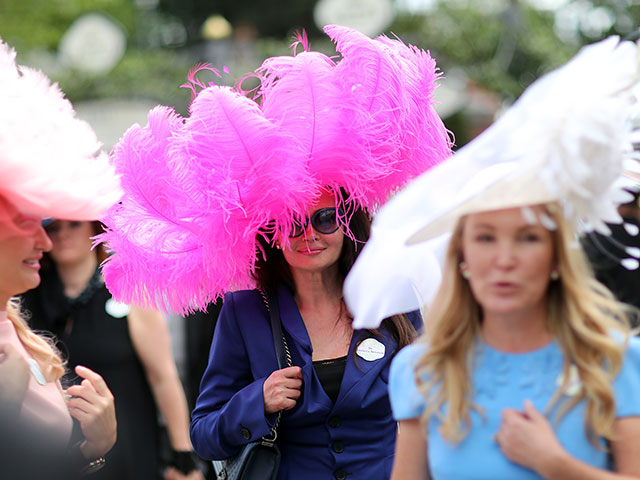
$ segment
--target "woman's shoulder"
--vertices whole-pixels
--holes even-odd
[[[265,304],[263,296],[260,290],[256,289],[245,289],[243,290],[239,290],[228,292],[223,296],[223,306],[222,308],[226,310],[230,308],[242,310],[248,309],[263,308]]]
[[[406,313],[406,315],[409,321],[415,329],[416,331],[420,332],[423,326],[423,319],[420,311],[418,310],[414,310],[416,311],[411,311]]]
[[[427,346],[422,343],[414,343],[403,348],[397,353],[392,362],[391,367],[389,383],[389,394],[394,416],[398,420],[409,419],[419,417],[424,408],[424,399],[418,390],[416,379],[416,366],[419,360],[427,350]]]
[[[420,359],[427,351],[427,345],[422,343],[413,343],[402,348],[395,356],[392,361],[390,369],[390,383],[403,389],[407,388],[411,385],[416,385],[415,377],[416,367]]]
[[[626,355],[629,355],[637,359],[640,355],[640,337],[632,336],[633,337],[629,337],[628,344],[626,351]]]
[[[223,303],[218,322],[225,323],[231,321],[236,322],[238,318],[242,318],[243,323],[249,322],[265,316],[267,311],[265,305],[262,295],[259,290],[255,289],[227,292],[224,296]]]
[[[637,400],[640,396],[640,338],[636,337],[630,337],[627,343],[620,372],[614,383],[614,387],[616,395],[617,417],[634,416],[640,415],[640,402]]]
[[[392,362],[392,369],[403,369],[408,367],[414,369],[420,357],[427,352],[427,345],[423,343],[413,343],[404,347],[397,353]]]
[[[629,337],[626,346],[623,357],[622,372],[626,370],[640,376],[640,337]]]
[[[262,301],[262,295],[258,289],[243,289],[245,290],[228,291],[224,296],[224,303],[231,302],[235,303],[254,302],[258,300]]]

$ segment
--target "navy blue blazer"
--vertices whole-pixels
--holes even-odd
[[[397,348],[397,343],[384,328],[376,339],[385,345],[385,355],[381,358],[370,362],[352,354],[358,340],[374,335],[363,329],[354,332],[338,397],[334,405],[322,387],[312,365],[312,346],[295,301],[288,289],[282,287],[277,291],[282,323],[294,364],[301,367],[303,379],[302,393],[294,409],[283,412],[278,432],[278,440],[282,455],[279,480],[360,479],[365,480],[388,479],[391,471],[397,427],[392,415],[387,389],[391,359]],[[205,459],[224,459],[236,454],[241,446],[268,434],[276,415],[265,415],[262,387],[267,377],[278,368],[268,311],[258,290],[246,290],[227,294],[217,323],[207,368],[202,379],[199,396],[192,414],[191,439],[196,452]],[[409,317],[416,328],[422,328],[422,319],[418,313],[410,313]]]

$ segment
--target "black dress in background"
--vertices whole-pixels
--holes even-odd
[[[623,224],[607,224],[611,231],[611,235],[609,236],[593,232],[588,234],[582,239],[582,243],[597,279],[613,292],[617,299],[636,308],[631,314],[631,320],[634,326],[640,326],[640,269],[630,270],[624,267],[620,261],[624,258],[634,258],[622,249],[625,247],[640,248],[640,234],[632,235],[626,229]],[[636,227],[640,232],[640,221],[634,218],[624,218],[624,222]]]
[[[126,310],[114,302],[97,271],[85,290],[77,299],[69,300],[64,296],[62,284],[54,268],[43,271],[41,286],[23,295],[23,310],[31,314],[30,325],[35,330],[55,335],[58,340],[57,344],[68,362],[68,373],[62,383],[65,387],[80,380],[72,369],[77,365],[83,365],[101,374],[114,396],[117,422],[117,443],[107,455],[105,468],[91,475],[92,480],[154,480],[159,478],[159,432],[155,402],[142,365],[135,351],[129,334]]]
[[[186,377],[184,380],[185,392],[190,411],[194,408],[199,392],[200,382],[208,364],[210,350],[217,319],[223,303],[222,299],[218,299],[217,301],[209,304],[204,312],[198,311],[185,316],[186,350]]]

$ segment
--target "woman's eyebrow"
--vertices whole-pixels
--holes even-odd
[[[470,228],[475,230],[476,229],[484,229],[495,230],[496,227],[493,225],[489,223],[477,223],[471,225]]]

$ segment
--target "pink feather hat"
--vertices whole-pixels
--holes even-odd
[[[183,119],[167,107],[157,107],[150,112],[147,126],[133,125],[112,152],[112,160],[122,180],[125,196],[103,219],[108,231],[99,237],[114,253],[103,266],[106,283],[115,298],[126,302],[157,306],[180,313],[202,308],[229,290],[252,287],[256,260],[260,254],[257,238],[280,230],[285,238],[295,217],[301,217],[324,188],[348,191],[349,201],[372,212],[407,181],[448,157],[451,145],[448,133],[433,110],[432,94],[438,75],[434,62],[426,52],[383,37],[373,40],[353,30],[335,26],[326,29],[337,43],[343,59],[338,60],[310,50],[301,36],[305,50],[297,55],[268,58],[256,72],[261,81],[259,105],[236,89],[212,85],[202,89],[192,101],[189,117]]]
[[[95,220],[120,198],[122,193],[118,178],[105,153],[99,151],[101,146],[90,126],[76,117],[72,105],[57,87],[42,72],[16,64],[16,52],[0,40],[0,223],[3,229],[12,229],[19,233],[11,219],[19,214],[35,217],[54,217],[75,220]]]
[[[337,61],[321,53],[309,51],[305,35],[300,36],[294,46],[302,45],[304,51],[298,55],[268,58],[258,70],[262,77],[261,94],[264,113],[298,138],[303,144],[302,162],[306,163],[317,191],[327,187],[342,188],[348,192],[350,200],[373,213],[396,191],[407,182],[450,156],[452,144],[449,133],[433,108],[433,92],[440,74],[428,52],[382,36],[372,39],[354,29],[330,24],[324,30],[334,41],[341,56]]]

